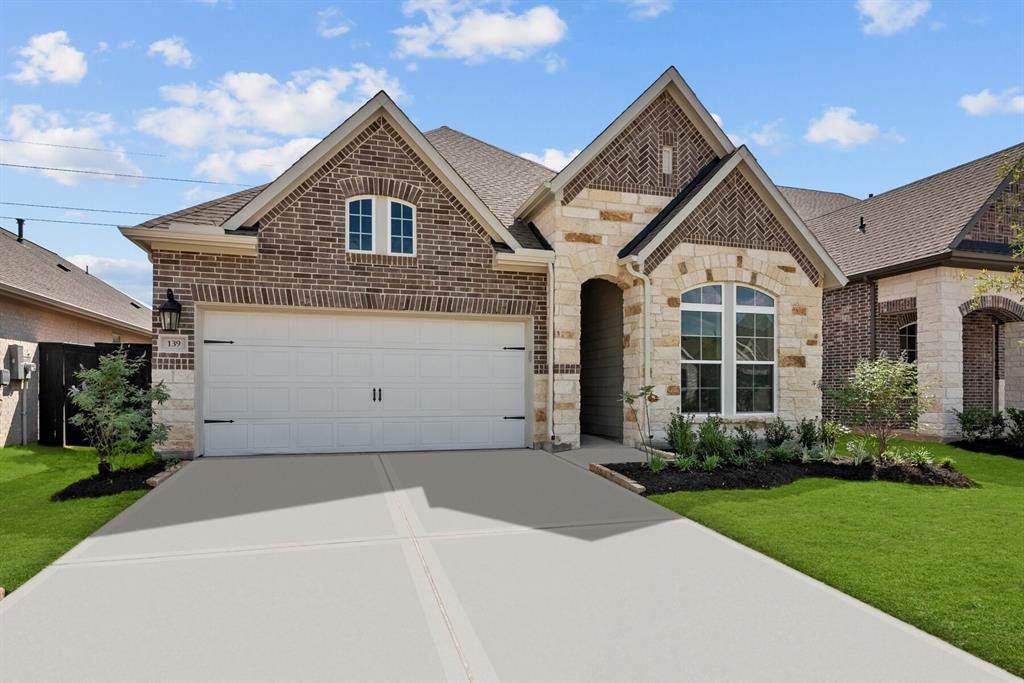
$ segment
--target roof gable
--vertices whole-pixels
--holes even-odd
[[[572,182],[619,137],[624,130],[651,107],[663,95],[670,97],[683,113],[689,123],[709,150],[708,159],[692,164],[694,172],[713,156],[721,157],[734,151],[735,147],[675,68],[671,66],[653,83],[578,155],[551,180],[540,187],[526,200],[515,215],[525,217],[548,196],[567,190]]]
[[[337,128],[243,206],[222,225],[225,230],[232,230],[253,225],[279,202],[289,195],[380,115],[403,137],[413,150],[446,185],[494,240],[508,244],[515,249],[521,248],[520,244],[441,154],[433,146],[386,94],[382,91],[372,98]]]
[[[705,167],[701,176],[689,185],[632,240],[619,254],[621,259],[637,258],[644,261],[651,260],[644,265],[649,270],[656,266],[675,245],[688,240],[706,243],[789,251],[801,265],[810,279],[818,285],[823,276],[824,287],[844,286],[847,280],[838,266],[814,236],[747,148],[743,147]],[[715,204],[728,204],[729,216],[718,216],[722,209]],[[727,202],[723,193],[729,194]]]

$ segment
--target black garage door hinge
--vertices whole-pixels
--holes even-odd
[[[233,344],[236,343],[232,340],[203,340],[203,344]]]
[[[232,419],[225,420],[219,419],[204,419],[204,424],[213,424],[228,423],[232,423],[235,421]]]
[[[506,420],[525,420],[525,416],[504,416],[503,419]]]
[[[525,346],[505,346],[504,345],[503,350],[525,350]]]

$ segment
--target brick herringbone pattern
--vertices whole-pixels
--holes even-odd
[[[803,252],[740,171],[736,169],[663,241],[645,261],[646,272],[650,273],[681,243],[701,244],[782,251],[790,253],[811,281],[817,285],[822,278],[808,256]]]
[[[630,192],[662,196],[673,196],[695,176],[697,172],[716,156],[712,149],[669,93],[665,91],[642,112],[565,187],[561,204],[568,204],[585,188]],[[672,173],[662,174],[662,148],[665,144],[673,147]]]

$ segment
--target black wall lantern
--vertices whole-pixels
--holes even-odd
[[[182,305],[174,297],[173,291],[167,288],[167,300],[160,306],[159,310],[161,322],[161,329],[166,332],[172,332],[177,331],[179,324]]]

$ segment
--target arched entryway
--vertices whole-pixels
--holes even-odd
[[[584,282],[581,289],[580,382],[580,421],[581,433],[605,437],[621,441],[623,437],[623,406],[620,399],[624,384],[623,353],[623,291],[611,282],[599,278]]]
[[[1024,333],[1024,306],[1008,298],[999,296],[983,296],[980,300],[965,303],[960,308],[963,315],[962,330],[963,360],[963,407],[1002,410],[1008,405],[1016,407],[1017,384],[1024,381],[1024,374],[1018,366],[1018,346]]]

